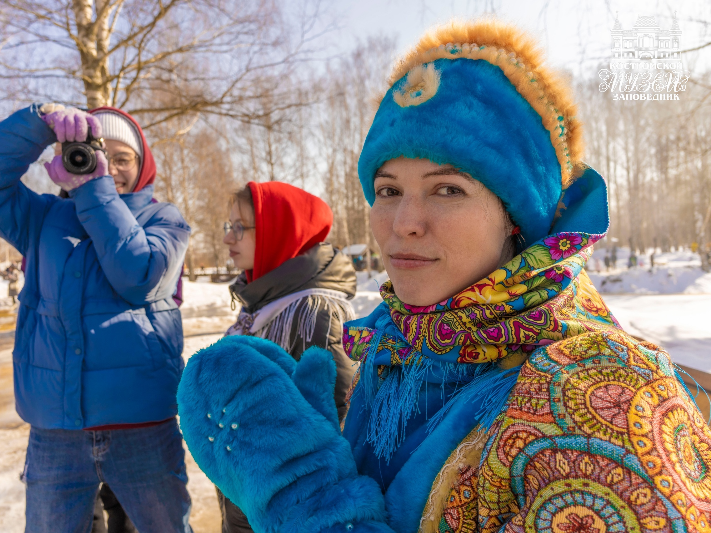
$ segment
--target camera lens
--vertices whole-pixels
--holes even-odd
[[[73,142],[71,143],[63,143],[62,150],[62,159],[64,168],[69,172],[75,174],[89,174],[95,170],[97,162],[94,149],[85,143]]]
[[[88,159],[87,154],[79,150],[74,150],[69,156],[72,165],[75,167],[81,168],[87,165]]]

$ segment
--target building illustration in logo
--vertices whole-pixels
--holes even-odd
[[[611,49],[610,68],[599,69],[598,75],[601,81],[598,89],[602,92],[609,92],[616,101],[640,100],[651,101],[679,100],[679,93],[685,91],[689,76],[684,73],[681,48],[681,33],[675,11],[670,29],[661,29],[655,16],[639,16],[631,30],[623,29],[617,15],[611,33]]]
[[[680,41],[681,33],[675,11],[672,23],[671,29],[662,30],[654,16],[639,16],[632,29],[628,30],[623,29],[617,16],[611,34],[611,58],[613,63],[622,62],[629,64],[642,63],[673,63],[678,67],[681,63],[681,54]],[[670,66],[660,66],[656,68],[664,69]]]

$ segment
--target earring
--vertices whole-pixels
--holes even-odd
[[[526,248],[525,239],[521,232],[520,226],[515,226],[512,231],[510,235],[514,238],[516,253],[518,254],[522,252]]]

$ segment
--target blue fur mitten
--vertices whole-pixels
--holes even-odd
[[[180,423],[186,443],[199,466],[230,500],[244,511],[255,531],[261,533],[324,532],[393,533],[385,522],[384,498],[377,483],[369,477],[358,474],[349,444],[340,432],[333,396],[336,369],[330,352],[317,348],[306,350],[298,363],[279,346],[267,340],[245,336],[229,336],[192,356],[185,369],[178,391]]]

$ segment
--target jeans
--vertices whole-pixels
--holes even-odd
[[[96,519],[96,510],[92,533],[138,533],[128,517],[120,503],[107,483],[102,483],[97,500],[97,505],[101,511],[101,522],[104,518],[103,511],[107,512],[107,522],[102,530],[103,523],[98,523]]]
[[[186,487],[187,477],[182,439],[176,420],[173,419],[160,425],[144,428],[103,431],[64,430],[31,428],[23,480],[26,485],[26,533],[87,533],[91,531],[96,496],[101,482],[109,484],[131,521],[141,533],[193,533],[188,523],[191,503]]]

